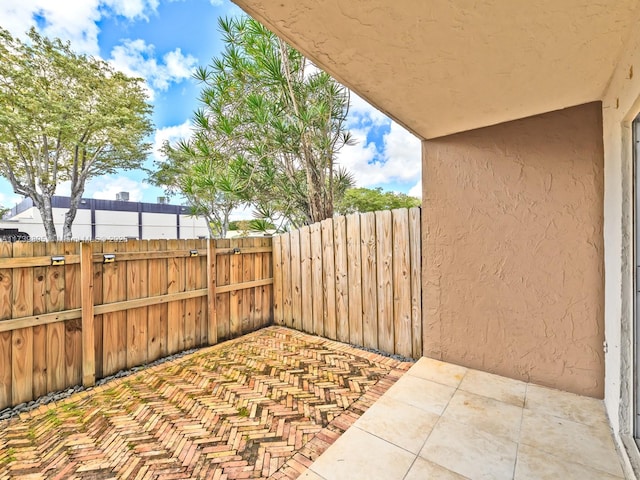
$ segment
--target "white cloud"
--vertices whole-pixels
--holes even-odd
[[[374,126],[381,126],[390,122],[389,118],[355,93],[351,92],[350,96],[349,125],[355,126],[365,124],[370,124]]]
[[[115,175],[105,175],[92,178],[86,183],[84,192],[82,196],[88,198],[115,200],[117,193],[125,191],[130,193],[130,201],[141,201],[143,196],[143,191],[149,188],[149,185],[143,182],[137,181],[123,175],[113,176]],[[56,195],[63,196],[70,196],[71,191],[70,186],[70,180],[57,185],[56,191]]]
[[[115,16],[128,20],[147,20],[158,11],[159,0],[67,0],[63,1],[41,0],[1,0],[0,5],[0,17],[3,27],[8,29],[14,36],[24,38],[27,30],[40,24],[39,33],[52,38],[56,37],[70,42],[73,50],[99,57],[100,51],[98,43],[99,23],[102,19]],[[154,46],[147,44],[143,39],[127,40],[112,49],[110,61],[114,67],[130,75],[143,77],[148,81],[149,95],[153,100],[153,90],[165,91],[172,83],[177,83],[189,77],[198,60],[191,55],[185,54],[178,48],[165,54],[160,58],[155,57]]]
[[[422,182],[420,179],[415,185],[408,190],[407,194],[415,197],[422,198]]]
[[[148,20],[149,18],[149,13],[155,13],[159,4],[159,0],[103,0],[103,3],[111,8],[115,14],[130,19],[140,18]]]
[[[95,55],[99,55],[98,38],[99,28],[97,24],[102,18],[114,15],[120,16],[130,20],[137,19],[146,19],[157,10],[158,0],[67,0],[63,1],[39,0],[1,0],[0,5],[0,17],[2,21],[2,26],[10,31],[15,36],[24,37],[25,32],[32,26],[36,26],[36,18],[42,23],[41,33],[50,37],[57,37],[66,41],[70,41],[73,49],[79,52]]]
[[[160,63],[154,55],[154,46],[141,39],[125,40],[122,45],[118,45],[112,49],[110,61],[115,68],[129,75],[145,78],[151,89],[148,93],[153,100],[153,89],[162,91],[167,90],[171,83],[177,83],[189,77],[197,63],[197,59],[189,54],[185,56],[179,48],[164,54]]]
[[[413,195],[421,191],[420,183],[421,171],[421,147],[420,140],[356,94],[351,92],[351,105],[347,124],[357,145],[344,147],[338,158],[339,163],[354,174],[357,186],[368,187],[383,186],[387,184],[409,184]],[[371,128],[389,126],[389,130],[383,137],[381,142],[367,142],[367,134]]]
[[[223,5],[223,0],[210,0],[210,4],[215,7]]]
[[[172,143],[182,139],[186,139],[191,135],[192,131],[191,123],[187,120],[183,124],[161,128],[156,130],[154,137],[153,148],[153,156],[156,161],[162,159],[161,148],[165,141]]]
[[[390,130],[383,137],[381,148],[377,147],[375,143],[366,141],[366,130],[362,128],[356,129],[352,128],[351,132],[358,143],[353,146],[347,146],[339,153],[338,162],[354,174],[357,186],[369,187],[393,183],[414,183],[420,180],[421,174],[421,141],[395,122],[387,120],[390,124]]]
[[[143,195],[143,191],[149,188],[149,185],[143,182],[137,181],[122,175],[115,176],[108,175],[95,178],[88,182],[85,191],[84,197],[89,197],[99,199],[115,200],[117,192],[129,192],[129,200],[133,202],[142,201]]]

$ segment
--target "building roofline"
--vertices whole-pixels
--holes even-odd
[[[100,210],[105,211],[128,212],[158,213],[165,214],[189,214],[189,207],[181,205],[152,203],[146,202],[137,202],[88,198],[82,198],[78,208],[80,210]],[[26,198],[10,210],[7,217],[11,218],[25,211],[34,206],[33,202],[30,198]],[[71,199],[67,196],[52,196],[52,208],[69,208]]]

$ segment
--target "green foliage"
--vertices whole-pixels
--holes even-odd
[[[233,173],[222,186],[219,180],[220,174],[215,168],[211,177],[211,191],[231,193],[239,200],[255,205],[255,217],[275,224],[277,220],[294,226],[319,221],[333,215],[333,204],[353,182],[352,176],[335,165],[336,155],[343,146],[352,142],[345,125],[349,102],[349,91],[324,72],[318,70],[303,56],[256,21],[245,17],[230,19],[219,19],[219,26],[226,49],[206,67],[197,68],[194,76],[203,86],[199,99],[201,105],[193,119],[194,134],[186,143],[194,153],[194,158],[216,158]]]
[[[62,423],[54,409],[49,409],[45,414],[45,420],[52,423],[52,424],[56,426],[60,426]]]
[[[242,157],[230,158],[218,144],[206,135],[195,132],[191,139],[178,141],[177,145],[164,144],[163,148],[164,160],[155,163],[155,170],[150,172],[149,181],[156,185],[164,187],[169,195],[179,193],[185,196],[191,208],[191,214],[206,217],[211,237],[224,238],[229,227],[229,216],[232,210],[243,204],[246,198],[246,186],[247,166]]]
[[[249,417],[250,412],[249,412],[248,408],[243,406],[238,408],[238,413],[240,417]]]
[[[347,190],[336,206],[336,211],[341,214],[349,214],[359,212],[365,212],[394,209],[399,208],[409,208],[416,207],[421,205],[421,199],[404,194],[388,191],[384,192],[380,187],[372,189],[364,188],[351,188]]]
[[[254,219],[249,222],[250,229],[254,231],[265,232],[269,230],[276,230],[275,224],[264,219]]]
[[[269,230],[275,230],[277,229],[276,225],[269,221],[264,219],[254,219],[250,220],[240,220],[230,221],[228,230],[231,231],[244,230],[248,230],[265,232]]]
[[[4,455],[0,460],[0,464],[4,464],[7,465],[17,460],[16,451],[15,447],[10,447],[5,450]]]
[[[74,53],[68,43],[42,37],[33,28],[28,34],[30,40],[26,43],[12,37],[7,30],[0,28],[0,174],[10,181],[15,192],[31,198],[43,217],[48,238],[52,241],[57,237],[51,211],[51,198],[60,182],[71,181],[71,207],[65,217],[63,239],[71,239],[71,227],[87,180],[92,177],[112,173],[119,169],[140,168],[150,146],[144,139],[153,131],[149,116],[152,108],[148,104],[142,79],[132,78],[116,71],[105,62],[94,58]]]

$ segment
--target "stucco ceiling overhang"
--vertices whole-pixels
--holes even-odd
[[[640,0],[277,0],[233,0],[243,9],[296,47],[333,76],[422,138],[432,138],[598,100],[602,97],[632,26],[639,28]]]

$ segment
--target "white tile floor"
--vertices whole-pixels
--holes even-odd
[[[429,359],[423,357],[399,380],[299,478],[315,480],[347,480],[499,479],[562,479],[599,480],[624,478],[602,402],[597,400],[514,380]]]

